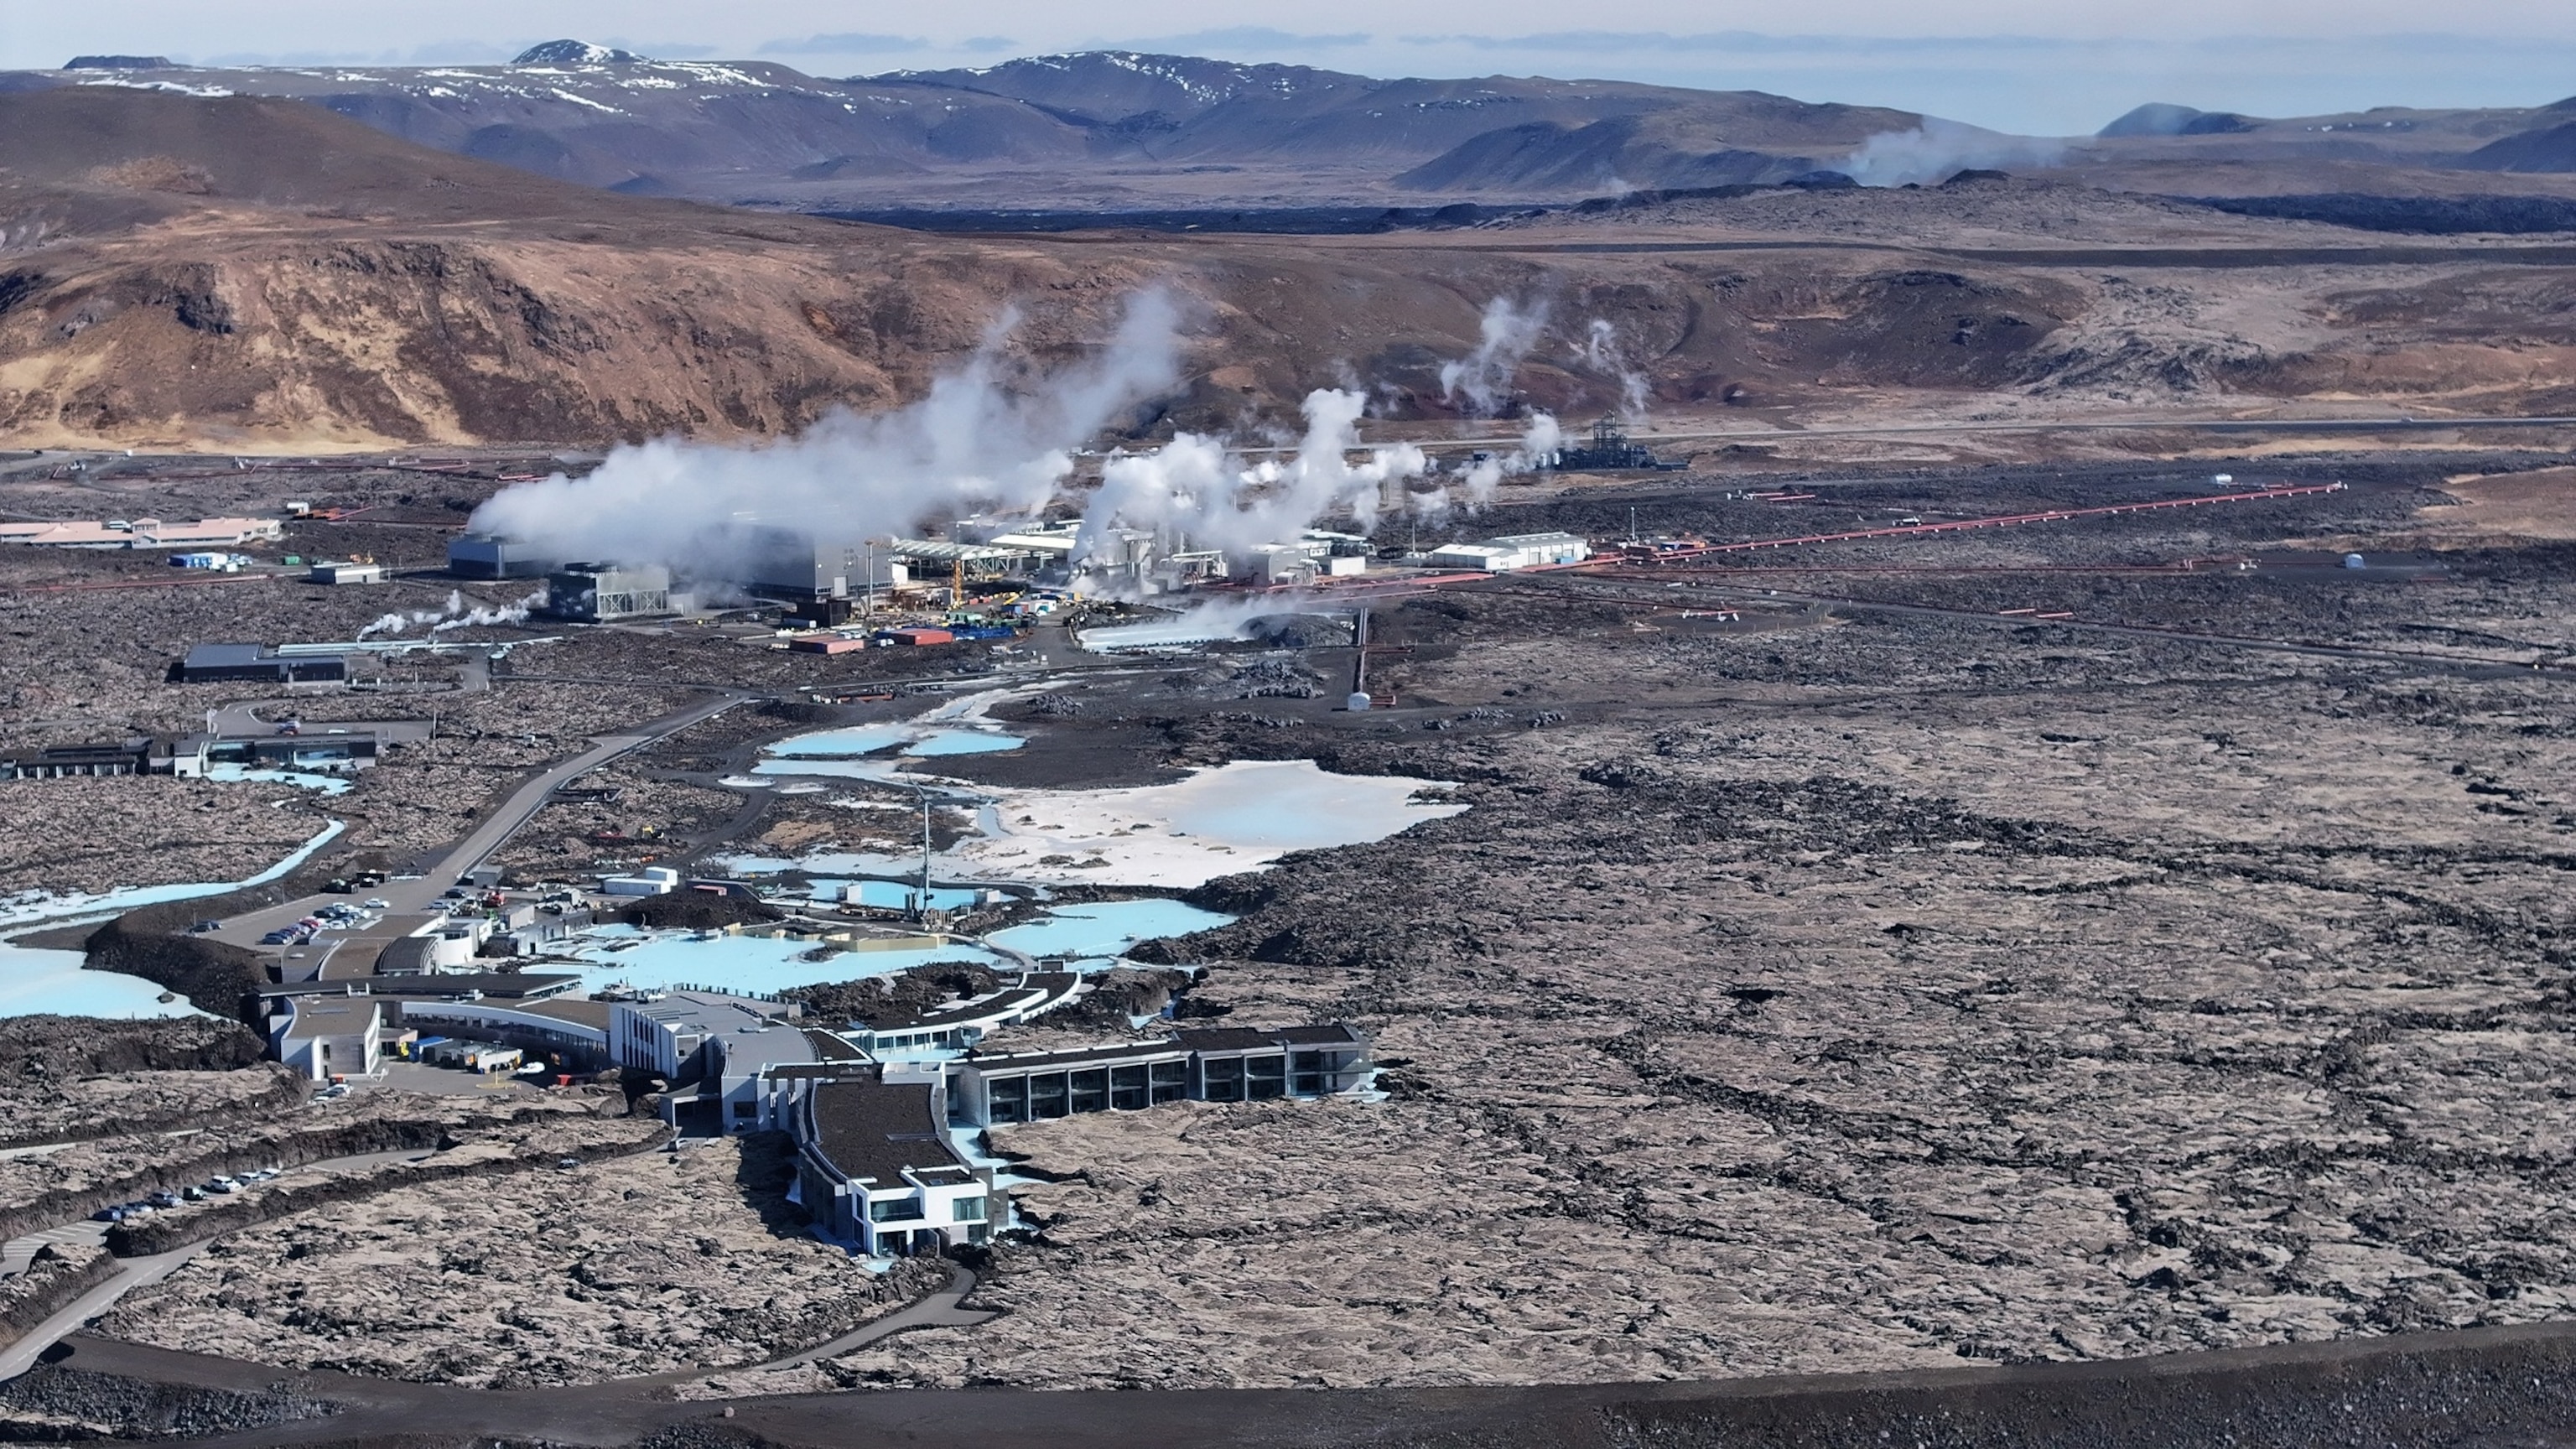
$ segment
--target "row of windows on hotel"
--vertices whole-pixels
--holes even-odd
[[[987,1122],[1007,1124],[1106,1110],[1134,1110],[1190,1098],[1190,1061],[1173,1060],[983,1078]],[[1214,1102],[1238,1102],[1321,1095],[1335,1089],[1336,1053],[1299,1050],[1291,1054],[1205,1058],[1200,1063],[1199,1098]],[[951,1120],[963,1124],[970,1120],[964,1094],[951,1094]]]

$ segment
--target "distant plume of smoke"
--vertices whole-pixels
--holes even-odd
[[[1491,502],[1504,478],[1528,473],[1546,464],[1563,445],[1562,429],[1552,415],[1541,412],[1534,414],[1518,449],[1501,455],[1490,455],[1471,462],[1461,475],[1461,497],[1447,501],[1473,513]]]
[[[443,620],[432,625],[430,631],[431,636],[452,630],[478,626],[509,625],[524,623],[534,608],[546,601],[545,590],[539,590],[507,605],[491,606],[478,606],[459,616]]]
[[[1543,302],[1526,308],[1507,297],[1496,297],[1487,305],[1481,319],[1479,345],[1468,357],[1443,364],[1440,374],[1444,401],[1462,402],[1468,415],[1482,417],[1497,416],[1509,399],[1518,366],[1537,345],[1545,330],[1548,309]]]
[[[562,556],[671,567],[719,577],[737,564],[741,522],[765,523],[852,539],[904,532],[983,507],[1023,513],[1042,507],[1072,470],[1074,450],[1179,379],[1178,316],[1170,297],[1156,290],[1133,299],[1114,338],[1093,360],[1034,380],[1009,376],[1000,347],[1014,321],[1005,318],[966,367],[935,382],[923,400],[882,414],[831,413],[801,436],[758,447],[724,446],[669,439],[619,447],[586,478],[555,477],[505,490],[476,510],[469,527],[514,538],[544,539]]]
[[[1585,339],[1579,348],[1582,357],[1596,371],[1618,377],[1621,387],[1620,414],[1633,421],[1645,418],[1652,383],[1643,371],[1631,365],[1618,343],[1616,325],[1605,319],[1595,318],[1590,321]]]
[[[1102,484],[1084,512],[1073,553],[1077,563],[1091,556],[1111,528],[1178,529],[1195,547],[1228,549],[1293,539],[1316,519],[1348,510],[1364,532],[1373,528],[1388,489],[1427,474],[1430,462],[1419,447],[1408,443],[1370,449],[1357,464],[1348,456],[1359,448],[1356,426],[1367,401],[1361,392],[1318,388],[1303,401],[1307,430],[1291,459],[1248,465],[1223,439],[1184,433],[1159,450],[1113,457],[1104,465]]]
[[[1963,169],[2053,165],[2064,152],[2064,143],[2052,139],[2015,136],[1927,116],[1913,131],[1884,132],[1868,137],[1839,167],[1864,186],[1884,187],[1940,181]]]

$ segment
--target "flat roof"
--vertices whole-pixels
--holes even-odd
[[[579,999],[547,999],[519,1008],[531,1014],[551,1017],[605,1031],[611,1022],[611,1003]]]
[[[1038,549],[1001,546],[997,544],[971,544],[943,541],[895,538],[888,541],[885,551],[896,557],[928,559],[946,562],[1009,562],[1024,557]]]
[[[786,1019],[789,1008],[780,1003],[766,1002],[754,998],[714,992],[673,991],[651,1001],[622,1003],[638,1014],[662,1023],[695,1025],[707,1030],[723,1030],[754,1021],[774,1021]]]
[[[817,1028],[805,1028],[804,1033],[818,1060],[824,1063],[838,1063],[843,1062],[860,1063],[872,1060],[858,1047],[837,1035]]]
[[[1211,1028],[1176,1030],[1175,1040],[1193,1052],[1256,1050],[1300,1046],[1364,1046],[1367,1040],[1353,1028],[1339,1024],[1276,1028]]]
[[[290,1040],[352,1033],[363,1029],[366,1022],[380,1019],[380,1009],[369,1002],[363,1012],[358,1007],[363,998],[307,997],[298,1000],[285,1035]]]
[[[968,1167],[949,1146],[941,1123],[934,1114],[934,1093],[930,1084],[893,1084],[838,1081],[816,1086],[809,1105],[816,1138],[812,1146],[845,1180],[885,1188],[902,1186],[904,1170],[961,1169]]]
[[[455,997],[478,991],[484,997],[505,1000],[535,1000],[566,993],[581,983],[581,976],[565,973],[517,973],[479,972],[472,973],[401,975],[360,978],[375,995]]]
[[[1079,984],[1080,976],[1070,972],[1041,972],[1029,974],[1019,983],[981,998],[944,1006],[902,1022],[870,1029],[877,1034],[943,1029],[1015,1013],[1069,993]]]
[[[773,1080],[873,1080],[876,1069],[872,1059],[832,1060],[777,1065],[767,1069],[766,1075]]]
[[[1174,1040],[1159,1041],[1045,1052],[1015,1053],[986,1056],[968,1055],[964,1064],[986,1075],[1023,1071],[1184,1058],[1191,1050]]]
[[[261,645],[253,643],[205,643],[191,647],[186,657],[186,668],[200,668],[252,664],[275,661]]]

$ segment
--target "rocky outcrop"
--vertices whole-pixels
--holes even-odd
[[[256,993],[269,982],[265,961],[250,950],[198,936],[171,934],[154,926],[168,922],[167,912],[155,911],[152,916],[130,915],[105,923],[87,939],[87,968],[114,971],[143,978],[187,998],[199,1011],[244,1022],[257,1021]]]

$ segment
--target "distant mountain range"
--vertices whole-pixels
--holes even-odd
[[[816,208],[892,202],[994,204],[993,177],[1009,173],[1015,196],[1031,204],[1108,206],[1195,198],[1236,202],[1426,196],[1568,198],[1614,190],[1773,182],[1836,166],[1873,135],[1914,129],[1924,119],[1907,111],[1629,84],[1535,79],[1385,80],[1308,68],[1105,51],[1016,61],[994,67],[827,80],[766,62],[659,62],[569,40],[535,47],[507,66],[208,69],[153,64],[154,57],[85,57],[89,68],[7,77],[8,89],[54,84],[138,86],[200,95],[247,94],[305,99],[415,143],[621,192]]]
[[[1620,192],[1777,183],[1845,170],[1871,181],[1933,180],[1964,167],[2217,167],[2194,191],[2281,192],[2280,164],[2535,176],[2576,172],[2576,101],[2534,110],[2375,110],[2350,116],[2268,119],[2168,105],[2143,106],[2082,141],[2037,143],[1895,109],[1601,81],[1380,79],[1319,69],[1124,52],[1086,52],[959,69],[828,80],[767,62],[666,62],[575,40],[555,40],[499,66],[187,68],[153,56],[82,56],[63,71],[0,73],[0,90],[96,85],[297,98],[440,150],[610,190],[811,211],[1016,207],[1063,210],[1561,201]]]

